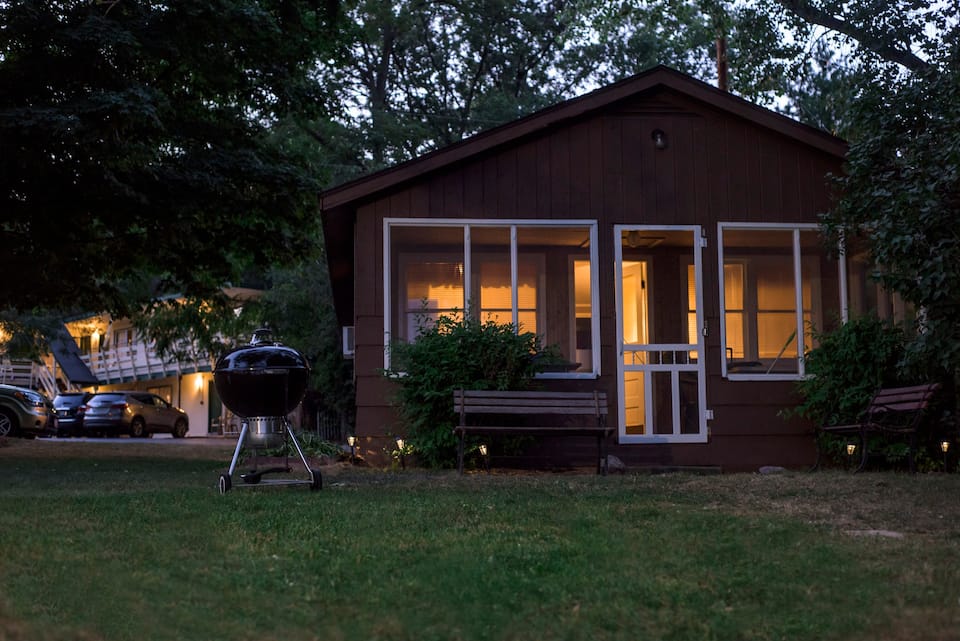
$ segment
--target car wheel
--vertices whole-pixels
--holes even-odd
[[[314,491],[322,489],[322,478],[320,470],[314,469],[310,469],[311,482],[310,485],[310,490]]]
[[[218,483],[219,494],[224,494],[230,490],[232,485],[231,479],[229,475],[225,473],[220,475]]]
[[[0,437],[4,437],[12,435],[16,425],[16,418],[6,410],[0,409]]]
[[[182,419],[178,419],[173,428],[172,434],[174,438],[184,438],[188,430],[186,422]]]
[[[140,438],[144,437],[146,430],[146,425],[144,419],[140,417],[136,417],[131,421],[130,428],[130,433],[131,437]]]

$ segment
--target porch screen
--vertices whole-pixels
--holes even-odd
[[[466,310],[481,320],[514,325],[516,331],[537,333],[544,344],[556,345],[564,360],[556,366],[557,373],[593,372],[595,367],[592,350],[595,332],[593,292],[595,273],[591,242],[596,233],[594,226],[549,223],[503,224],[480,222],[433,224],[407,220],[388,222],[386,227],[389,265],[386,323],[389,340],[415,340],[420,328],[442,316],[458,316]]]
[[[813,346],[811,332],[814,327],[822,328],[822,300],[819,244],[816,230],[778,227],[760,228],[722,227],[721,234],[723,267],[722,293],[724,329],[724,367],[729,375],[795,376],[803,373],[803,354]]]

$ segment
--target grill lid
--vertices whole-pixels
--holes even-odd
[[[305,395],[309,370],[305,357],[296,350],[267,339],[272,333],[267,329],[258,329],[254,334],[249,345],[232,350],[218,360],[214,373],[214,383],[220,397],[225,406],[240,417],[258,417],[285,416],[298,406]]]

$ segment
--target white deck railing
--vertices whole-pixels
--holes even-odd
[[[169,358],[161,358],[152,346],[138,340],[129,345],[117,347],[82,355],[81,358],[95,376],[104,383],[157,378],[201,371],[209,371],[213,369],[212,364],[209,359],[198,358],[187,362]]]

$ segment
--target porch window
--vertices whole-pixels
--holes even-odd
[[[803,354],[814,346],[810,330],[822,327],[821,251],[815,226],[802,226],[721,224],[719,229],[721,266],[723,277],[721,283],[723,359],[723,372],[731,378],[773,377],[794,378],[804,375]]]
[[[481,320],[515,324],[520,332],[536,332],[544,343],[557,345],[565,361],[551,375],[592,375],[599,370],[592,347],[598,340],[599,329],[596,322],[595,223],[573,223],[458,221],[443,222],[406,219],[385,221],[385,259],[387,284],[385,288],[385,340],[415,340],[420,328],[442,316],[457,316],[467,309]]]
[[[874,314],[881,319],[903,325],[911,324],[916,318],[916,310],[897,293],[886,290],[871,274],[877,269],[868,252],[847,247],[847,285],[849,300],[849,316],[854,317]]]

